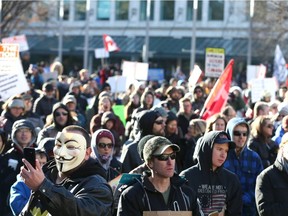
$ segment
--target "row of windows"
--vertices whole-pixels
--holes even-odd
[[[91,1],[91,3],[96,2],[96,20],[109,20],[111,15],[111,8],[112,0],[99,0],[97,1]],[[209,2],[208,15],[209,20],[224,20],[224,0],[214,0]],[[174,20],[175,2],[177,0],[160,0],[160,20]],[[129,20],[129,0],[115,0],[115,20]],[[86,20],[86,0],[75,0],[74,13],[74,20]],[[147,0],[139,0],[139,20],[146,20],[146,16]],[[193,20],[193,0],[187,0],[186,20]],[[70,0],[64,0],[64,20],[69,20],[70,10]],[[197,20],[202,20],[202,8],[203,0],[198,0]],[[151,0],[150,15],[150,20],[154,20],[154,16],[155,0]]]

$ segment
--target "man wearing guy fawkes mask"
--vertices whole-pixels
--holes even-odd
[[[23,162],[27,168],[21,167],[20,175],[27,186],[33,191],[27,206],[22,210],[21,215],[33,215],[37,212],[43,215],[95,215],[95,211],[99,215],[112,215],[112,209],[113,197],[111,189],[105,179],[105,172],[98,162],[90,157],[91,150],[90,143],[90,136],[82,127],[74,125],[65,127],[56,137],[55,146],[53,151],[55,159],[44,166],[42,171],[39,163],[36,159],[36,166],[35,170],[25,159]]]

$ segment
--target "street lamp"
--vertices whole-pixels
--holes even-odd
[[[2,0],[0,0],[0,43],[1,41],[1,37],[2,33],[1,28],[2,30]]]
[[[63,25],[64,9],[64,0],[60,0],[59,15],[59,30],[58,47],[58,54],[59,62],[62,62],[63,45]]]
[[[88,56],[89,46],[88,48],[89,44],[89,27],[90,11],[90,0],[86,0],[86,14],[85,31],[84,48],[84,63],[83,68],[88,68]]]
[[[194,0],[193,3],[193,23],[192,32],[191,43],[190,60],[190,71],[192,71],[194,67],[195,61],[196,49],[195,51],[196,47],[196,28],[197,14],[198,4],[198,0]]]
[[[250,11],[249,16],[250,14],[249,19],[249,32],[248,41],[247,58],[247,65],[251,65],[251,57],[252,41],[252,21],[254,14],[254,0],[250,0]]]

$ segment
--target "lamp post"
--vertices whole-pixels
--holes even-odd
[[[59,15],[59,30],[58,47],[58,54],[59,62],[62,62],[63,45],[63,25],[64,9],[64,0],[60,0]]]
[[[191,43],[190,60],[190,71],[192,71],[194,67],[195,61],[195,57],[196,53],[195,48],[196,50],[196,28],[197,14],[198,4],[198,0],[194,0],[193,3],[193,23],[192,32]]]
[[[86,15],[85,30],[84,47],[84,63],[83,68],[88,68],[88,58],[89,46],[88,48],[89,44],[89,28],[90,12],[90,0],[86,0]]]
[[[250,14],[249,19],[249,32],[248,41],[247,58],[247,65],[251,65],[251,55],[252,49],[251,51],[252,47],[252,21],[254,14],[254,0],[250,0],[250,11],[249,16]]]
[[[147,0],[146,11],[146,29],[145,40],[145,44],[143,46],[143,62],[148,63],[149,57],[148,58],[149,52],[149,31],[150,25],[149,27],[150,21],[150,12],[151,4],[151,0]]]
[[[1,43],[2,35],[2,0],[0,0],[0,41]]]

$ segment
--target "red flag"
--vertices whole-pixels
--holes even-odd
[[[225,105],[227,101],[230,87],[232,78],[234,60],[232,58],[224,70],[214,86],[205,102],[205,103],[200,115],[202,119],[206,120],[207,119],[213,115],[220,112],[221,110]]]
[[[120,49],[112,38],[108,35],[104,34],[103,37],[104,46],[106,51],[111,52],[115,51],[119,51]]]

